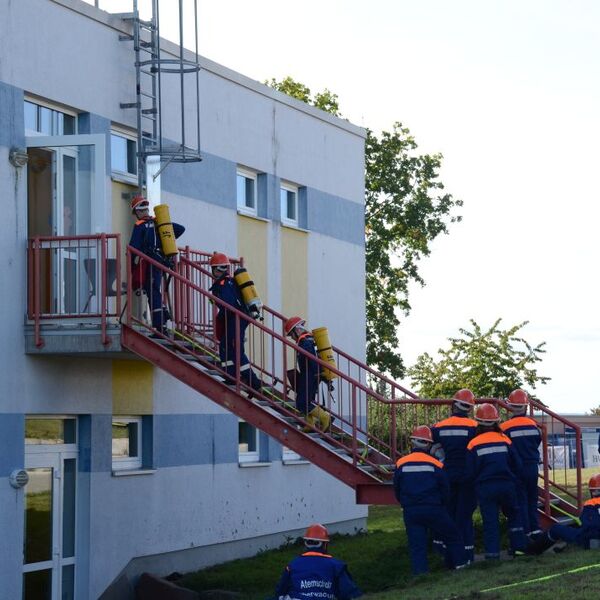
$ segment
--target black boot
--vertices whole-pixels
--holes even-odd
[[[557,542],[550,537],[549,532],[543,532],[532,539],[531,539],[525,551],[528,555],[537,555],[541,554],[547,550]]]

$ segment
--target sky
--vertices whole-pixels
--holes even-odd
[[[597,233],[600,205],[594,176],[598,171],[600,131],[600,82],[598,71],[600,52],[600,3],[592,0],[306,0],[299,2],[281,0],[198,0],[199,53],[258,81],[290,75],[316,92],[327,88],[338,94],[343,117],[378,132],[399,121],[410,129],[422,152],[441,152],[444,157],[441,178],[450,194],[463,200],[462,222],[451,226],[449,235],[437,239],[420,267],[427,286],[411,290],[412,311],[399,328],[402,355],[409,366],[423,351],[433,354],[473,318],[485,328],[501,317],[506,327],[528,319],[523,335],[532,345],[545,341],[547,350],[538,372],[553,379],[535,391],[538,397],[559,412],[582,413],[600,404],[595,375],[600,352],[598,253]],[[176,35],[162,12],[162,35],[172,38]],[[194,2],[184,0],[184,12],[189,15]]]

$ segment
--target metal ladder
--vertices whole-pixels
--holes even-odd
[[[138,0],[133,0],[133,12],[114,15],[132,24],[132,33],[119,35],[119,41],[132,41],[135,54],[136,86],[136,102],[120,102],[121,109],[136,109],[138,190],[142,194],[146,179],[146,164],[149,156],[159,156],[162,165],[154,177],[155,179],[170,162],[188,163],[201,161],[200,146],[199,64],[198,59],[197,1],[194,1],[195,38],[195,59],[186,58],[183,43],[183,0],[179,0],[179,55],[174,58],[166,58],[161,53],[159,0],[151,0],[151,16],[149,20],[141,19],[139,11]],[[180,97],[179,116],[180,129],[179,133],[180,143],[167,146],[163,141],[162,120],[161,86],[163,73],[179,75],[179,93]],[[194,147],[189,145],[185,117],[185,92],[184,77],[191,74],[195,76],[195,96],[196,106],[195,143]]]

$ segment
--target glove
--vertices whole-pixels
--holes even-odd
[[[442,462],[445,460],[445,452],[441,444],[439,443],[435,443],[437,444],[433,444],[430,451],[430,455],[439,460]]]

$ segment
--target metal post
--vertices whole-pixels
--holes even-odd
[[[100,299],[102,308],[101,309],[101,340],[103,345],[109,345],[110,341],[107,335],[107,256],[107,243],[106,234],[102,233],[100,236],[101,268],[101,276]]]

